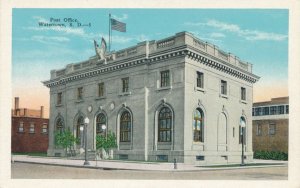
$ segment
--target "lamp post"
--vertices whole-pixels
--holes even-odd
[[[240,135],[241,133],[242,151],[241,162],[241,166],[244,166],[245,165],[244,160],[244,135],[245,137],[244,132],[244,128],[246,127],[245,122],[242,118],[240,124],[241,127],[241,130]]]
[[[105,137],[105,141],[107,137],[106,132],[106,126],[104,123],[101,127],[102,131],[102,135],[103,133]],[[102,159],[106,158],[103,156],[106,155],[106,152],[103,148],[101,152],[102,152]],[[104,151],[104,152],[103,153],[103,151]]]
[[[104,123],[101,127],[103,131],[103,133],[106,129],[106,125]],[[105,131],[105,135],[106,137],[106,133]]]
[[[90,165],[90,164],[87,159],[87,126],[89,123],[89,119],[87,116],[84,120],[84,127],[85,125],[84,130],[84,137],[85,151],[85,158],[84,165]]]
[[[80,153],[83,153],[83,146],[84,132],[83,133],[84,129],[84,125],[81,124],[80,127],[80,139],[81,137],[80,142]]]

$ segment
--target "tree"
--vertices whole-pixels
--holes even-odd
[[[101,135],[97,135],[96,138],[96,148],[97,150],[102,149],[106,152],[105,153],[109,154],[109,152],[112,148],[116,148],[117,146],[116,138],[115,134],[110,131],[109,131],[107,135],[108,136]]]
[[[64,131],[59,131],[55,132],[55,145],[63,147],[65,150],[66,156],[67,154],[68,149],[72,150],[70,149],[75,145],[73,144],[79,143],[79,139],[74,137],[74,136],[70,130],[62,130]]]

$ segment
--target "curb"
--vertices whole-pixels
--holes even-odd
[[[11,163],[17,162],[18,163],[37,164],[53,166],[61,166],[65,167],[82,168],[97,169],[106,170],[126,170],[145,171],[158,171],[183,172],[203,171],[211,171],[226,170],[245,169],[261,168],[274,167],[278,167],[289,166],[286,164],[279,164],[255,166],[247,166],[227,167],[217,167],[213,168],[209,167],[195,167],[199,169],[167,169],[163,170],[155,169],[149,169],[129,168],[125,168],[111,167],[91,166],[78,165],[68,164],[51,163],[41,162],[31,161],[13,160],[15,161]]]

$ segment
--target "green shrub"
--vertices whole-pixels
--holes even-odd
[[[288,160],[288,154],[283,152],[275,151],[257,151],[255,152],[254,153],[254,158],[257,159],[275,160],[286,160],[284,161]]]

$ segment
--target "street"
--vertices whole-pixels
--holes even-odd
[[[11,177],[17,179],[124,179],[167,180],[288,180],[288,167],[286,166],[277,167],[251,168],[239,169],[217,170],[182,171],[150,171],[128,170],[106,170],[98,169],[82,168],[35,164],[23,163],[16,162],[11,164]]]

